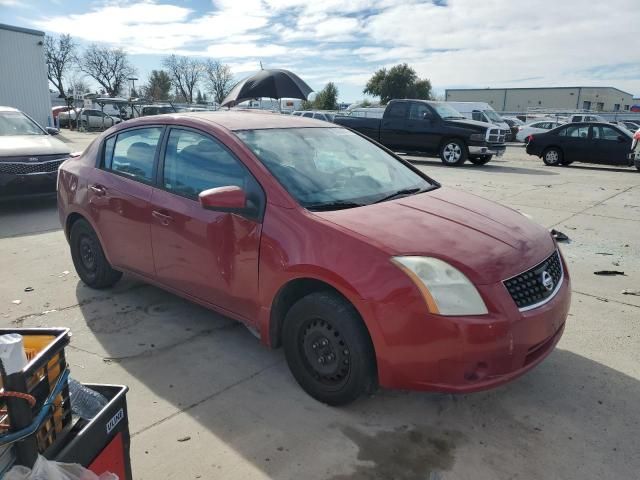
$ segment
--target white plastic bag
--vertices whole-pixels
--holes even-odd
[[[99,476],[78,464],[60,463],[48,460],[39,454],[33,469],[22,466],[15,466],[7,472],[4,478],[6,480],[119,480],[117,476],[108,472],[104,473]]]

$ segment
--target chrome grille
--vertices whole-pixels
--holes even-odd
[[[504,284],[517,306],[522,311],[526,311],[541,305],[551,299],[557,292],[562,282],[563,276],[563,271],[561,261],[557,250],[552,255],[539,264],[527,271],[521,274],[504,281]]]
[[[491,143],[504,143],[506,139],[507,135],[507,131],[503,129],[490,129],[489,131],[488,138],[488,142]]]
[[[0,159],[0,173],[8,174],[21,175],[56,172],[60,165],[69,157],[68,154],[59,155],[49,155],[26,157],[27,156],[17,157],[5,157]]]

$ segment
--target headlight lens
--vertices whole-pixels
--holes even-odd
[[[481,142],[485,140],[485,135],[480,133],[473,133],[475,134],[471,134],[469,138],[470,138],[471,141],[476,141]]]
[[[445,262],[436,258],[415,256],[393,257],[392,261],[398,265],[414,282],[421,292],[431,313],[443,315],[480,315],[489,313],[487,308],[476,288],[462,272]]]

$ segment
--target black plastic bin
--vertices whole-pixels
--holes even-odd
[[[92,384],[83,384],[87,387],[105,396],[109,401],[99,414],[90,421],[78,420],[67,436],[63,448],[58,451],[44,452],[47,458],[66,463],[77,463],[91,470],[98,475],[108,471],[117,475],[120,480],[132,480],[130,457],[130,438],[126,400],[126,394],[129,387],[118,385]]]

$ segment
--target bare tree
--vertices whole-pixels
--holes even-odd
[[[174,54],[164,58],[163,63],[164,68],[168,71],[174,85],[179,92],[189,103],[193,103],[193,98],[196,86],[202,78],[203,72],[203,64],[198,60],[190,57],[178,56]]]
[[[112,97],[117,96],[122,89],[128,77],[134,75],[136,71],[129,61],[126,52],[121,49],[114,49],[93,44],[86,49],[79,62],[79,68],[98,82],[104,89],[107,94]]]
[[[207,89],[214,97],[214,101],[220,105],[231,90],[233,86],[233,76],[230,66],[208,58],[204,65],[206,77]]]
[[[64,84],[64,80],[71,66],[76,60],[76,45],[70,35],[61,35],[57,40],[46,34],[44,44],[45,56],[47,68],[47,73],[49,81],[57,88],[61,97],[65,97]]]

